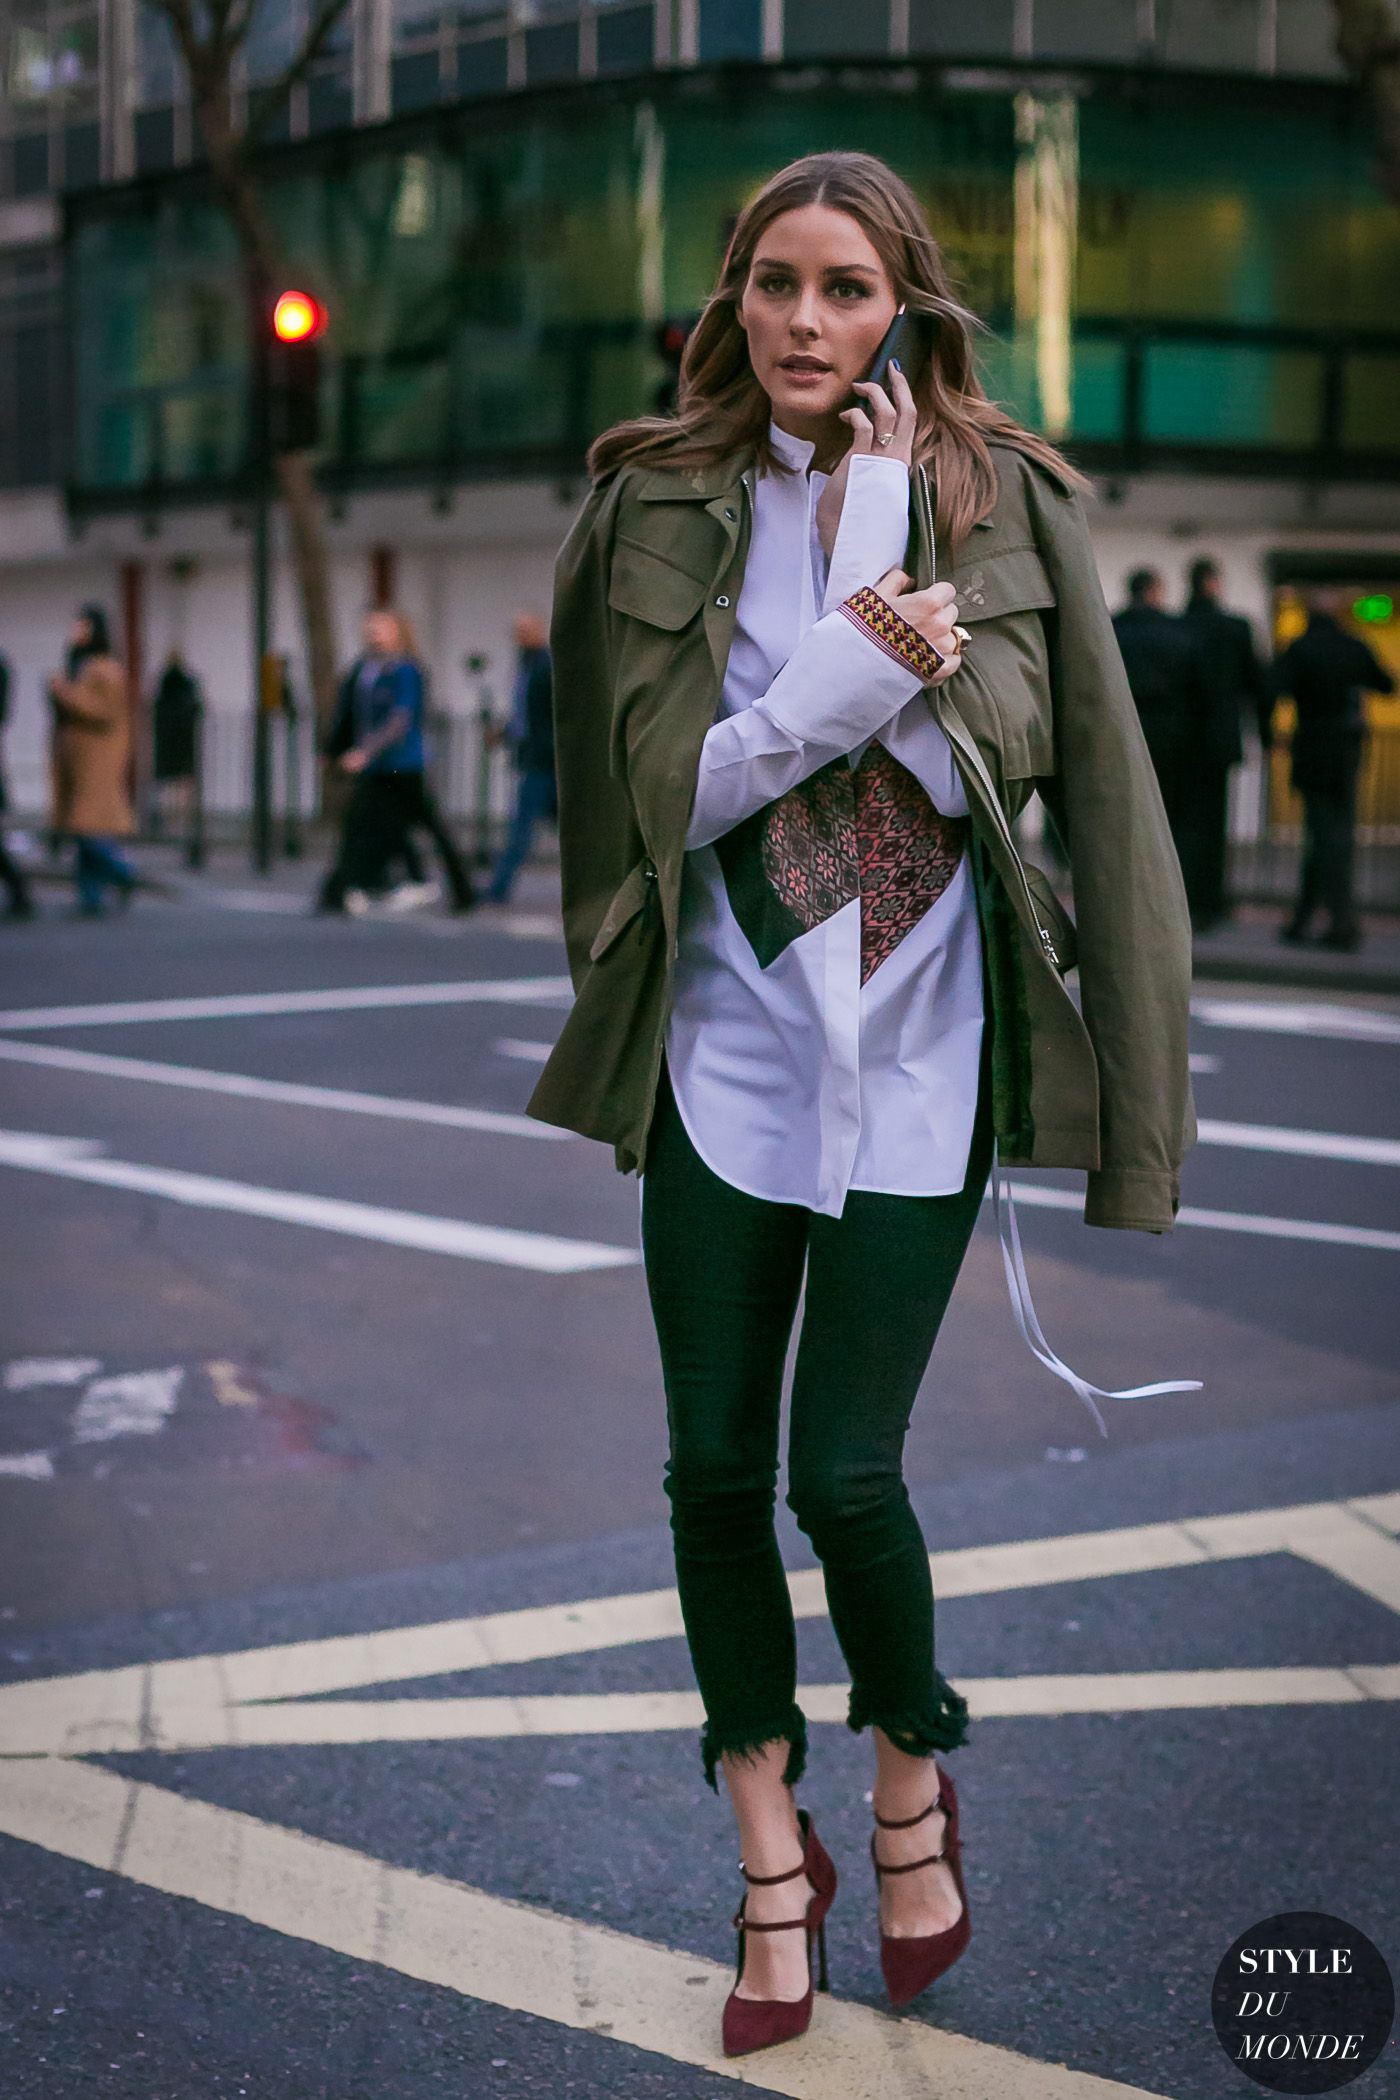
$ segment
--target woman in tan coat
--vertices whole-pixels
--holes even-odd
[[[114,887],[125,904],[136,885],[136,874],[111,841],[131,835],[136,826],[127,787],[130,729],[126,673],[111,651],[105,612],[100,606],[88,605],[77,615],[70,639],[65,674],[49,680],[48,693],[54,715],[53,756],[54,832],[71,836],[76,844],[75,874],[80,912],[93,917],[102,914],[105,889]]]

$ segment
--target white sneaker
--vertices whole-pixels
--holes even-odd
[[[343,901],[346,914],[356,918],[362,918],[368,915],[370,908],[370,900],[368,894],[362,890],[354,889],[346,889]]]
[[[425,908],[441,900],[441,888],[436,882],[426,881],[422,883],[404,883],[397,886],[383,899],[384,908],[391,912],[400,913]]]

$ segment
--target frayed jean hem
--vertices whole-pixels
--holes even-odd
[[[770,1724],[747,1728],[722,1728],[707,1722],[699,1739],[705,1782],[718,1793],[717,1766],[721,1757],[728,1757],[740,1763],[758,1764],[758,1753],[766,1744],[785,1740],[789,1746],[783,1777],[784,1784],[794,1786],[805,1771],[808,1745],[806,1720],[800,1708],[794,1704],[787,1713]]]

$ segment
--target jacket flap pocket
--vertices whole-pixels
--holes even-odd
[[[647,858],[634,867],[617,890],[590,947],[590,960],[597,960],[642,909],[656,881],[653,863]]]
[[[959,621],[968,624],[1021,611],[1045,608],[1056,604],[1055,592],[1038,550],[1028,545],[995,552],[978,561],[971,552],[966,567],[959,567],[953,578]]]
[[[670,632],[680,629],[698,614],[708,591],[708,584],[640,544],[619,538],[615,544],[607,600],[614,610]]]
[[[1024,864],[1027,879],[1041,927],[1050,935],[1055,952],[1055,961],[1061,975],[1074,966],[1077,958],[1077,936],[1074,922],[1060,901],[1048,875],[1038,866],[1028,861]]]

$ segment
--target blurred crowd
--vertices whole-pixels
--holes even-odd
[[[1227,853],[1230,778],[1244,757],[1243,724],[1251,720],[1266,753],[1272,746],[1275,709],[1282,698],[1292,699],[1296,715],[1290,743],[1290,778],[1304,808],[1304,845],[1297,896],[1279,938],[1296,945],[1309,941],[1321,914],[1319,945],[1350,951],[1362,942],[1354,880],[1356,792],[1366,731],[1365,692],[1391,693],[1395,681],[1363,640],[1344,626],[1345,593],[1321,585],[1306,592],[1307,623],[1304,632],[1271,658],[1260,657],[1248,619],[1222,605],[1220,568],[1203,557],[1191,565],[1182,609],[1169,611],[1164,580],[1156,568],[1138,567],[1127,579],[1128,600],[1113,622],[1176,845],[1195,931],[1206,934],[1228,920]]]
[[[1269,751],[1278,701],[1291,698],[1290,779],[1305,809],[1299,889],[1279,938],[1349,950],[1361,943],[1354,876],[1357,785],[1366,731],[1365,694],[1394,692],[1396,682],[1361,637],[1345,625],[1346,595],[1322,585],[1306,592],[1306,628],[1278,653],[1260,654],[1249,620],[1223,605],[1219,566],[1204,557],[1190,565],[1182,607],[1170,610],[1161,572],[1141,566],[1127,578],[1127,600],[1113,622],[1176,845],[1195,931],[1206,934],[1229,919],[1228,840],[1231,774],[1244,758],[1247,722]],[[508,753],[515,778],[507,834],[480,893],[429,782],[429,680],[408,619],[394,607],[375,607],[364,616],[360,650],[345,672],[321,757],[343,783],[337,851],[318,891],[318,911],[356,916],[412,910],[444,899],[455,912],[508,901],[541,824],[557,818],[550,659],[543,616],[523,609],[513,623],[516,657],[508,718],[482,724],[487,745]],[[122,844],[137,830],[132,798],[131,713],[126,670],[113,650],[104,608],[88,603],[75,616],[61,663],[44,686],[50,718],[51,844],[70,848],[76,911],[89,917],[126,906],[138,880]],[[157,832],[185,825],[196,799],[204,695],[178,650],[171,652],[152,696],[151,825]],[[12,919],[34,915],[31,884],[6,841],[4,777],[0,769],[0,877]],[[0,729],[10,703],[10,669],[0,654]],[[442,881],[430,878],[424,851],[434,855]]]
[[[542,822],[556,818],[551,669],[545,623],[538,611],[524,610],[514,620],[516,659],[508,718],[483,722],[486,745],[509,755],[515,780],[507,832],[481,895],[430,783],[428,678],[409,621],[397,608],[375,607],[364,616],[360,651],[343,676],[320,757],[343,782],[337,851],[317,893],[316,910],[355,916],[411,910],[446,897],[452,911],[508,901]],[[49,843],[55,851],[70,849],[76,911],[95,918],[127,905],[139,879],[122,846],[138,829],[133,793],[131,701],[127,671],[112,649],[105,608],[89,603],[75,616],[62,664],[44,684],[49,716]],[[170,836],[187,829],[198,806],[204,697],[198,680],[178,650],[170,653],[152,697],[149,830]],[[12,920],[34,917],[33,884],[7,838],[8,802],[0,764],[0,881]],[[11,668],[0,653],[0,735],[9,716]],[[426,843],[436,858],[444,883],[430,880],[422,853]]]

